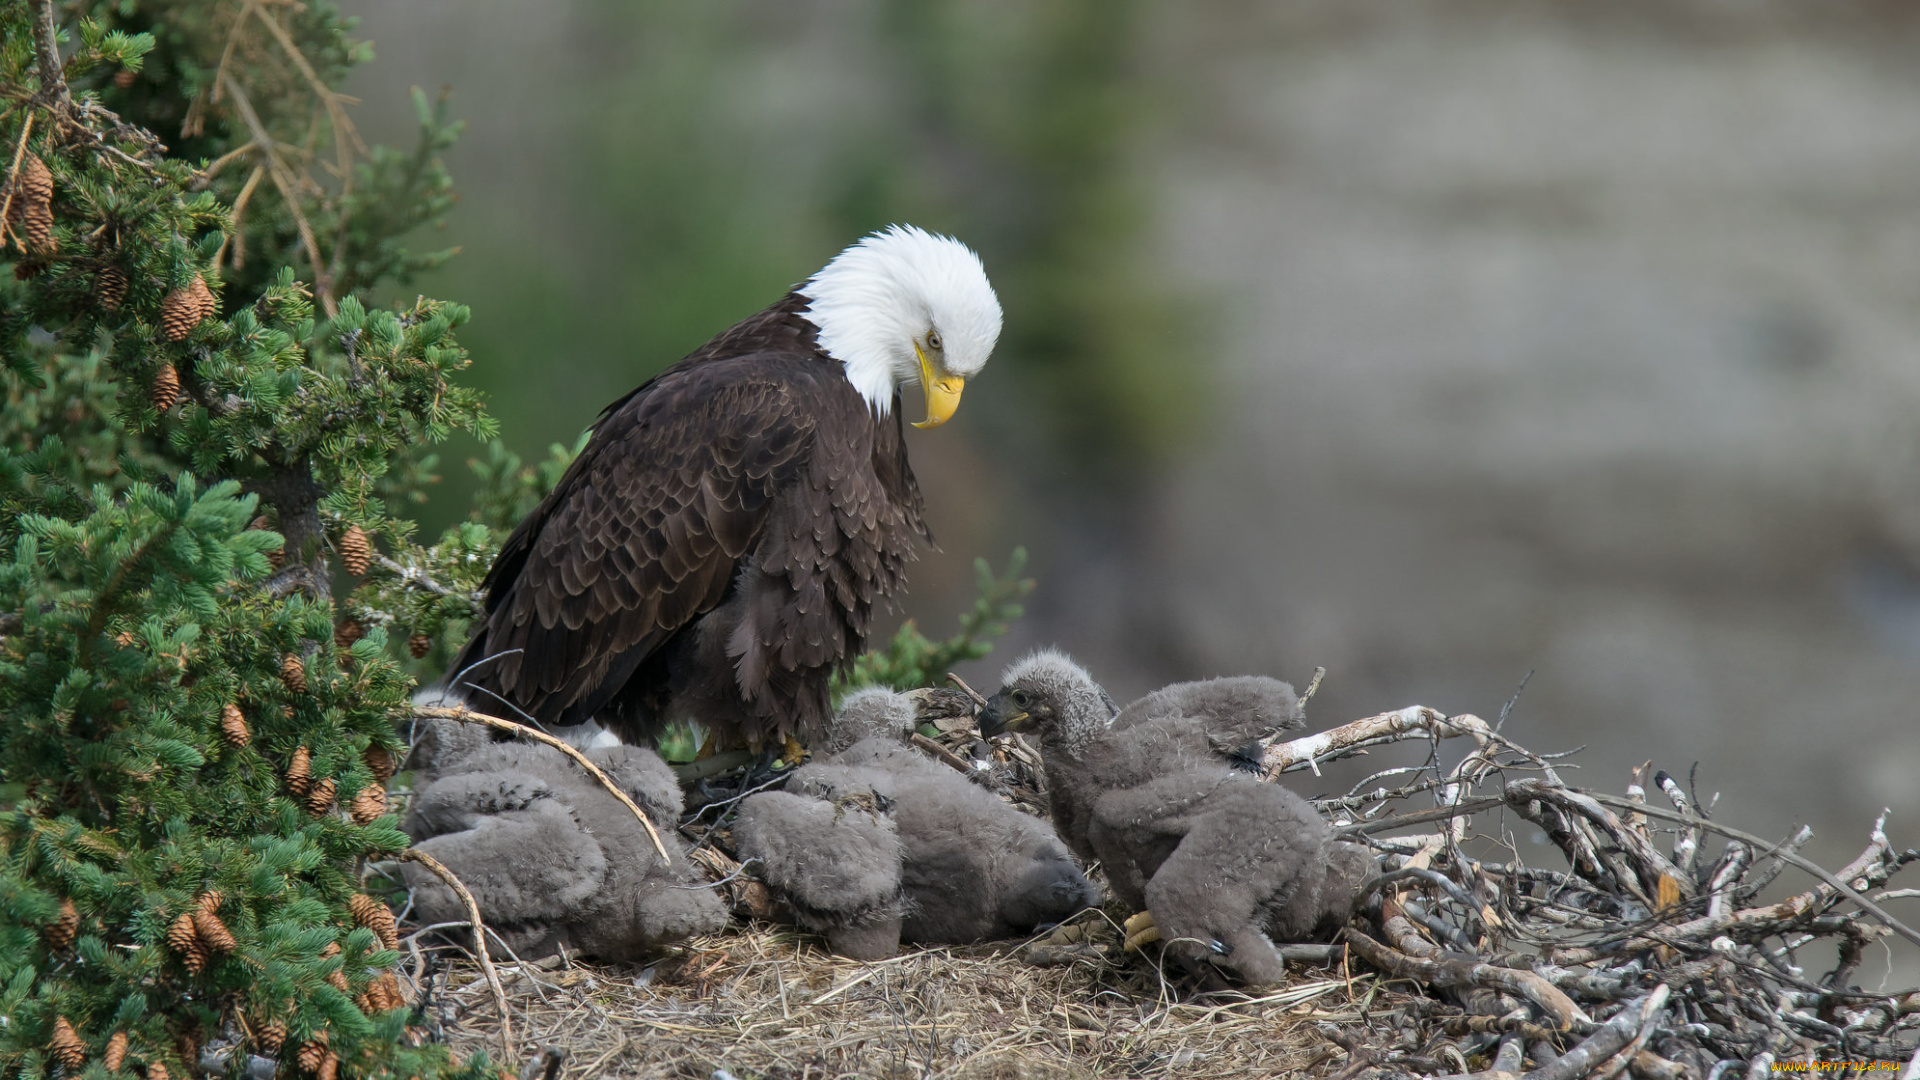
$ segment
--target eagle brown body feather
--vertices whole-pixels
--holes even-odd
[[[480,706],[501,699],[544,724],[566,726],[596,719],[628,743],[646,741],[675,719],[698,718],[728,743],[752,745],[821,727],[830,715],[828,679],[864,647],[876,606],[899,590],[917,538],[929,539],[920,492],[907,461],[898,397],[889,415],[877,415],[848,381],[840,363],[819,349],[804,297],[793,295],[737,325],[606,409],[582,452],[549,495],[508,538],[484,584],[486,613],[452,669],[456,690]]]

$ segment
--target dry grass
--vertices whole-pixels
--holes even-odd
[[[652,968],[567,963],[545,971],[513,964],[502,965],[523,1063],[551,1044],[567,1051],[559,1077],[736,1078],[815,1080],[837,1077],[987,1078],[1180,1077],[1195,1080],[1300,1074],[1346,1056],[1313,1029],[1316,1023],[1357,1021],[1380,990],[1372,973],[1346,979],[1339,970],[1302,970],[1287,985],[1260,992],[1183,996],[1145,957],[1118,957],[1118,937],[1098,913],[1088,913],[1083,959],[1045,968],[1026,961],[1017,942],[998,948],[916,949],[871,965],[835,957],[808,934],[758,927],[697,940]],[[498,1056],[498,1021],[490,993],[472,963],[462,957],[446,971],[452,990],[427,998],[447,1040],[463,1053],[483,1049]]]

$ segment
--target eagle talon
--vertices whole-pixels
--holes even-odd
[[[1138,952],[1145,946],[1162,940],[1161,932],[1156,924],[1150,911],[1142,911],[1130,917],[1122,924],[1125,937],[1124,952]]]

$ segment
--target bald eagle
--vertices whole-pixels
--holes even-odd
[[[830,715],[829,678],[864,648],[877,607],[899,592],[917,540],[931,540],[904,442],[901,388],[916,384],[924,394],[926,429],[953,416],[966,379],[982,371],[1000,332],[1003,313],[978,256],[957,240],[898,225],[859,240],[772,306],[738,324],[603,410],[585,447],[555,488],[509,537],[484,581],[484,614],[450,671],[451,691],[478,706],[504,704],[548,727],[598,722],[628,743],[649,741],[675,721],[699,721],[725,744],[754,747],[823,728]]]

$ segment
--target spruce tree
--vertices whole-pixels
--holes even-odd
[[[498,534],[476,521],[423,548],[392,509],[432,480],[429,446],[457,430],[493,435],[477,396],[456,381],[469,360],[453,336],[468,311],[425,297],[390,308],[364,298],[443,258],[408,247],[408,234],[439,219],[452,195],[437,156],[457,130],[420,95],[420,143],[408,152],[361,145],[334,87],[368,52],[329,3],[0,0],[0,220],[0,906],[0,1076],[193,1076],[208,1045],[280,1059],[282,1075],[423,1076],[490,1072],[409,1035],[391,929],[363,896],[362,867],[409,845],[384,803],[416,656],[461,631]]]

